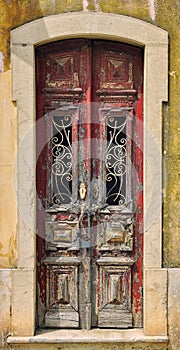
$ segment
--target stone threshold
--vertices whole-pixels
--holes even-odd
[[[51,344],[62,343],[154,343],[159,344],[168,342],[168,336],[150,336],[144,335],[143,330],[137,329],[122,330],[98,329],[92,330],[41,330],[37,331],[35,336],[10,336],[6,339],[8,344],[42,344],[47,343]]]

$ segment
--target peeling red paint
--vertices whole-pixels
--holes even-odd
[[[66,41],[38,48],[38,56],[37,72],[38,76],[37,91],[37,110],[38,118],[44,118],[43,128],[37,130],[37,155],[43,147],[37,166],[37,192],[41,203],[38,207],[38,274],[40,289],[40,298],[45,308],[52,316],[52,325],[56,323],[53,313],[57,306],[67,308],[79,303],[78,316],[80,321],[80,327],[89,329],[92,315],[92,326],[107,327],[108,321],[101,312],[106,307],[125,307],[128,326],[141,327],[142,323],[142,294],[143,198],[143,152],[142,101],[142,53],[141,49],[121,44],[103,42],[80,39],[75,41]],[[123,224],[119,222],[127,219],[127,213],[119,210],[116,203],[108,213],[102,211],[111,204],[104,199],[105,194],[106,170],[104,147],[108,141],[108,131],[111,136],[112,132],[108,128],[109,115],[113,121],[114,117],[125,118],[126,126],[127,151],[130,156],[133,176],[126,175],[126,186],[130,192],[132,186],[133,212],[128,220],[133,216],[133,222],[134,231],[131,239],[130,223]],[[71,115],[71,127],[60,134],[62,139],[66,139],[68,134],[73,159],[72,168],[72,177],[71,202],[60,205],[53,201],[54,192],[52,170],[55,163],[52,142],[47,143],[52,137],[53,113],[60,117],[67,118]],[[79,326],[76,313],[72,315],[75,327]],[[71,277],[75,271],[79,271],[77,279]],[[119,327],[123,324],[124,320],[119,317]],[[62,294],[56,291],[62,287]],[[83,186],[85,195],[80,191]],[[58,271],[64,271],[62,277]],[[48,214],[43,208],[49,209]],[[114,222],[118,228],[113,228]],[[65,142],[63,147],[68,147]],[[127,203],[126,209],[130,210]],[[57,299],[60,294],[62,299]],[[73,296],[72,290],[76,291]],[[134,243],[131,248],[132,239]],[[79,298],[77,294],[79,289]]]

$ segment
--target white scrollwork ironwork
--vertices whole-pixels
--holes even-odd
[[[51,151],[53,159],[52,170],[53,196],[52,203],[58,205],[70,203],[72,194],[72,143],[72,116],[68,114],[65,115],[53,117],[52,121],[53,129],[53,136],[51,139]]]
[[[106,120],[107,134],[107,142],[108,142],[106,151],[105,155],[106,177],[106,188],[107,186],[106,201],[107,203],[113,205],[124,205],[126,202],[126,160],[127,152],[126,147],[127,143],[126,134],[126,116],[121,116],[117,115],[115,116],[107,116]]]

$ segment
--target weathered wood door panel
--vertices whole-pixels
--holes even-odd
[[[142,170],[142,56],[141,49],[117,43],[79,39],[49,44],[38,48],[36,54],[37,90],[37,258],[38,284],[38,327],[80,328],[103,327],[122,328],[142,326]]]

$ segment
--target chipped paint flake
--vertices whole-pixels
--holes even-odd
[[[156,15],[156,0],[148,0],[148,3],[149,15],[153,21],[155,21]]]

